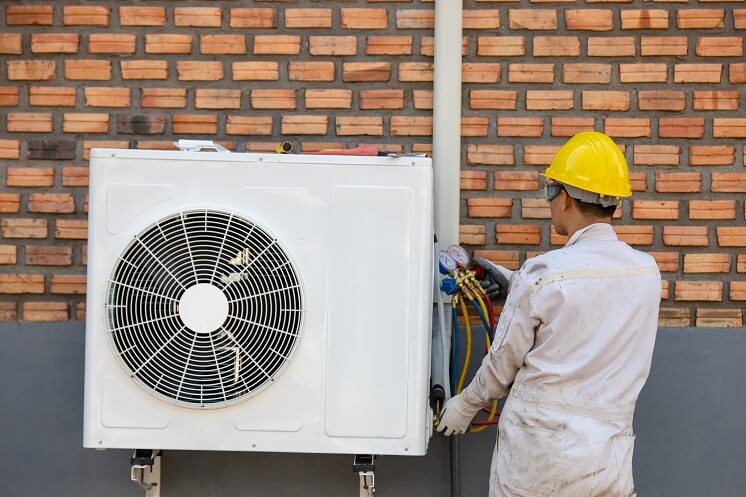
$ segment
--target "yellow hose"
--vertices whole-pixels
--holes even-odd
[[[457,394],[461,393],[463,388],[470,360],[472,343],[471,326],[470,319],[464,302],[464,298],[460,298],[459,301],[460,308],[465,321],[465,325],[467,337],[466,355],[456,390]]]
[[[484,316],[485,320],[489,322],[489,314],[486,306],[483,300],[480,295],[476,295],[476,299],[479,305]],[[485,333],[486,348],[488,354],[491,346],[488,332]]]
[[[498,402],[495,399],[492,403],[490,412],[487,421],[492,421],[496,414]],[[489,315],[485,304],[482,298],[478,294],[476,297],[485,318]],[[483,431],[487,429],[490,425],[478,425],[480,426],[472,427],[469,431],[472,433],[478,433]],[[491,343],[488,332],[485,337],[487,353],[490,351]]]

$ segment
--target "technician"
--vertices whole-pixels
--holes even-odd
[[[558,234],[570,236],[564,247],[527,260],[516,273],[482,260],[495,284],[503,274],[511,283],[491,348],[469,386],[446,403],[437,429],[447,435],[464,433],[479,410],[490,405],[492,400],[508,396],[498,423],[499,434],[490,475],[490,497],[515,496],[552,497],[633,496],[632,458],[634,442],[632,423],[636,400],[648,376],[656,333],[661,287],[660,273],[653,258],[619,241],[611,225],[612,216],[621,199],[631,196],[628,166],[619,148],[607,135],[597,132],[580,132],[563,145],[544,174],[552,222]]]

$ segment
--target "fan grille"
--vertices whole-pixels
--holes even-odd
[[[223,407],[246,400],[274,381],[288,363],[299,342],[304,312],[302,284],[292,261],[273,236],[256,223],[230,212],[204,209],[184,211],[162,218],[136,235],[118,259],[107,287],[106,316],[107,336],[119,361],[131,377],[152,393],[167,401],[188,407],[207,408]]]

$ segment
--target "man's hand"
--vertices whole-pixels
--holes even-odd
[[[485,270],[486,278],[480,281],[480,283],[489,297],[494,302],[499,302],[505,300],[514,271],[508,269],[481,258],[476,257],[472,259],[474,265],[482,267]]]
[[[475,408],[466,403],[460,394],[451,398],[445,403],[437,428],[437,432],[442,432],[445,436],[449,436],[453,434],[462,434],[466,432],[472,420],[479,411],[479,407]]]

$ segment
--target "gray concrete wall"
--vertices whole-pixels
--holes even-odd
[[[743,422],[746,411],[746,330],[662,329],[659,335],[651,376],[638,404],[635,426],[638,436],[635,458],[635,474],[639,497],[738,497],[746,494],[746,432]],[[81,448],[84,336],[82,322],[58,324],[7,324],[0,327],[0,497],[133,497],[143,495],[128,479],[130,451],[94,451]],[[357,496],[350,456],[187,452],[170,452],[163,455],[163,497],[206,497]],[[436,436],[426,457],[382,457],[378,465],[377,480],[379,497],[446,497],[450,495],[449,440]],[[486,496],[488,470],[494,443],[494,429],[488,433],[464,437],[461,441],[460,489],[462,497]]]

